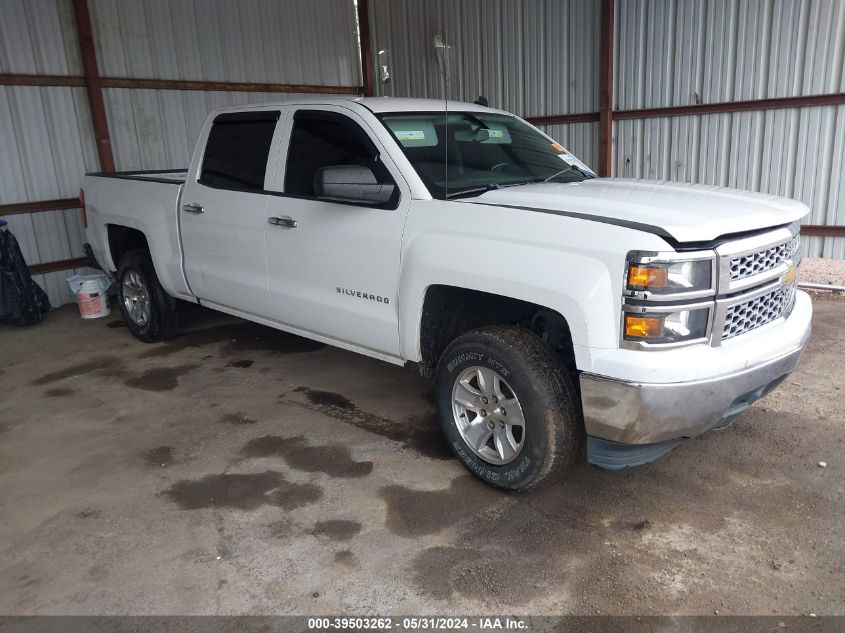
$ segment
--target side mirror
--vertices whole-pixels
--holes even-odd
[[[375,205],[390,202],[396,186],[391,183],[380,184],[372,170],[368,167],[355,165],[339,165],[319,168],[315,175],[314,189],[317,198],[327,200]]]

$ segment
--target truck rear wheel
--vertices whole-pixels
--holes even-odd
[[[182,320],[177,300],[166,293],[161,286],[157,278],[149,252],[142,249],[130,251],[124,254],[120,261],[117,276],[117,290],[119,306],[128,328],[137,339],[146,342],[155,342],[164,340],[177,336],[181,329]]]
[[[577,460],[583,433],[578,396],[559,359],[535,334],[522,328],[492,325],[460,336],[450,344],[441,357],[436,372],[436,391],[442,429],[453,451],[471,473],[486,483],[508,490],[522,490],[537,487]]]

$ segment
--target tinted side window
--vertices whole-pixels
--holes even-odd
[[[280,112],[246,112],[223,114],[215,118],[207,142],[200,175],[200,182],[208,186],[254,190],[263,190],[269,152],[275,127],[280,115]]]
[[[285,193],[310,197],[315,195],[314,179],[318,169],[322,167],[344,165],[359,165],[369,167],[374,173],[379,183],[389,183],[393,181],[384,165],[378,160],[378,152],[363,130],[349,118],[332,112],[299,111],[295,115],[286,165],[285,184]]]

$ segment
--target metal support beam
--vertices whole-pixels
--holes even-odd
[[[81,258],[70,259],[31,265],[28,266],[31,275],[40,274],[83,267],[87,265],[87,261],[85,257]]]
[[[374,96],[373,61],[368,4],[368,0],[357,0],[357,19],[359,31],[362,78],[364,96]]]
[[[612,170],[612,138],[613,118],[614,34],[614,18],[615,0],[602,0],[601,7],[600,53],[600,88],[599,136],[600,140],[598,174],[602,177],[610,177]]]
[[[226,91],[243,92],[311,93],[326,94],[348,94],[357,95],[361,93],[361,88],[357,86],[326,86],[291,84],[240,82],[228,82],[134,78],[101,78],[100,83],[103,88],[120,88],[166,90]]]
[[[102,88],[113,88],[173,90],[259,92],[336,94],[348,94],[357,95],[362,93],[363,88],[359,86],[339,86],[271,83],[203,81],[193,80],[176,80],[141,78],[99,77],[99,83]],[[19,86],[41,86],[86,87],[85,78],[80,76],[28,75],[0,73],[0,85]]]
[[[79,198],[68,198],[62,199],[33,202],[6,204],[0,205],[0,217],[21,214],[70,209],[78,209],[81,207]]]
[[[557,115],[547,116],[525,117],[527,121],[534,125],[572,124],[576,123],[595,122],[599,121],[600,117],[599,113],[579,113],[575,114]]]
[[[45,75],[13,74],[11,73],[0,73],[0,85],[17,86],[49,86],[72,87],[82,87],[86,85],[83,77],[75,76]]]
[[[845,104],[845,93],[826,94],[738,101],[710,104],[701,104],[621,111],[615,111],[613,115],[615,119],[636,119],[726,113],[791,108],[814,107]]]
[[[108,127],[101,81],[99,74],[87,0],[73,0],[73,10],[80,50],[84,77],[93,124],[101,172],[113,172],[115,168]]]
[[[845,237],[845,226],[827,225],[805,225],[801,227],[801,234],[807,236],[830,237]]]

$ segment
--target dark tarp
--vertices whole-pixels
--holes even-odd
[[[39,323],[50,308],[49,300],[44,290],[39,287],[32,278],[16,238],[6,228],[0,228],[0,322],[18,325],[31,325]]]

